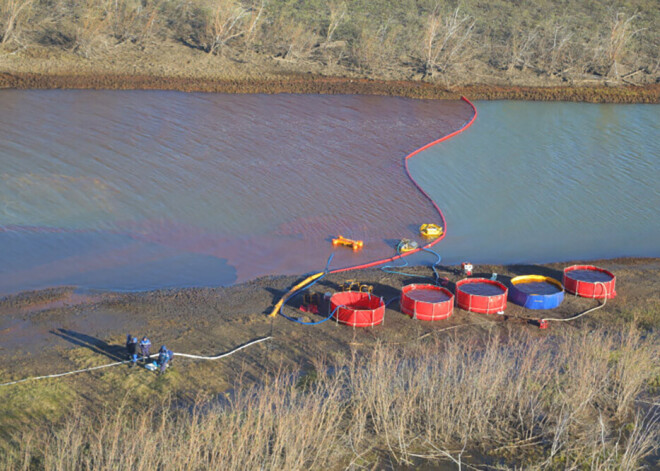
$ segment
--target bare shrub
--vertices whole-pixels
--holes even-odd
[[[359,68],[365,71],[377,72],[386,69],[391,69],[396,63],[396,43],[400,33],[401,27],[390,19],[375,28],[365,25],[365,27],[361,28],[357,40],[353,42],[352,51],[353,60]]]
[[[319,42],[320,37],[317,30],[311,28],[306,24],[297,22],[291,19],[283,18],[279,18],[272,26],[272,30],[275,31],[276,43],[276,48],[280,50],[276,55],[291,60],[305,60],[309,59],[315,47]]]
[[[632,38],[642,30],[634,29],[634,22],[641,16],[637,13],[628,16],[618,11],[614,16],[611,23],[611,31],[606,46],[606,57],[609,68],[607,75],[612,76],[618,79],[620,75],[619,70],[620,63],[625,52]]]
[[[73,41],[74,45],[73,50],[77,53],[87,58],[91,57],[97,50],[108,46],[108,38],[107,34],[110,27],[110,21],[112,13],[106,10],[103,3],[96,0],[84,0],[80,5],[80,15],[76,20],[73,27]]]
[[[218,54],[225,47],[239,42],[243,45],[250,46],[258,32],[258,28],[264,17],[266,0],[251,1],[251,2],[236,0],[215,0],[211,2],[185,2],[178,5],[173,10],[169,10],[170,20],[178,38],[191,46],[197,47],[211,54]]]
[[[601,27],[596,41],[594,41],[593,62],[594,69],[603,76],[619,80],[620,76],[620,69],[625,59],[632,41],[643,29],[635,27],[642,15],[638,13],[630,14],[618,11],[611,14],[610,18]]]
[[[326,44],[332,42],[333,36],[336,30],[345,20],[347,16],[348,9],[347,5],[345,1],[339,1],[336,0],[328,2],[328,6],[330,11],[329,22],[326,33],[325,42]]]
[[[511,34],[507,47],[508,55],[508,70],[510,71],[516,67],[521,69],[533,67],[534,54],[539,50],[538,45],[540,32],[538,27],[530,28],[518,29]]]
[[[6,44],[12,41],[17,41],[21,33],[22,23],[29,18],[30,11],[36,0],[0,0],[0,45]]]
[[[473,18],[466,14],[461,14],[459,6],[452,12],[443,12],[439,2],[428,16],[422,40],[423,45],[422,49],[424,62],[424,74],[432,77],[437,69],[444,73],[457,63],[467,59],[467,45],[475,25]]]
[[[235,0],[219,0],[210,13],[210,20],[207,22],[202,41],[205,50],[211,54],[215,53],[219,47],[226,45],[229,41],[246,33],[243,27],[248,15],[249,10]]]
[[[557,75],[563,77],[575,67],[575,61],[577,58],[572,53],[572,46],[575,40],[575,34],[567,24],[567,20],[560,21],[552,20],[545,23],[541,31],[541,36],[538,42],[538,47],[541,52],[539,56],[538,68],[551,75]]]
[[[152,37],[156,29],[156,26],[160,19],[160,6],[158,1],[129,0],[109,0],[104,9],[108,12],[110,18],[112,35],[120,42],[128,41],[135,42],[141,42]]]

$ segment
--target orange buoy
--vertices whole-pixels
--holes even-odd
[[[340,245],[345,246],[351,247],[355,251],[360,250],[363,246],[363,240],[357,240],[349,239],[340,235],[332,239],[332,243],[335,248]]]

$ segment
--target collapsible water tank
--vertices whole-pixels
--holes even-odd
[[[564,269],[563,282],[565,288],[567,292],[583,297],[601,299],[607,297],[608,299],[616,297],[615,285],[616,279],[612,273],[604,269],[588,265],[574,265]]]
[[[511,280],[512,286],[509,295],[509,299],[515,303],[529,309],[553,309],[560,305],[564,298],[564,289],[561,283],[553,278],[539,275],[526,275],[515,277]]]
[[[466,278],[456,283],[456,301],[458,306],[462,309],[477,313],[491,314],[503,312],[506,308],[508,288],[499,282],[493,280],[481,278]]]
[[[335,293],[330,299],[331,310],[335,312],[333,316],[338,322],[355,327],[361,327],[374,326],[382,323],[384,318],[385,304],[382,298],[365,292],[346,291]]]
[[[410,284],[402,288],[400,305],[402,312],[415,319],[429,321],[446,319],[452,315],[454,303],[454,297],[452,293],[445,288],[427,284]]]

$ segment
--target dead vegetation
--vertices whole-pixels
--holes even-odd
[[[89,0],[74,2],[66,0],[0,0],[0,51],[10,54],[33,54],[34,48],[45,48],[45,54],[70,53],[86,59],[102,59],[104,54],[120,45],[129,44],[141,51],[145,62],[155,59],[154,45],[169,44],[223,56],[237,63],[262,65],[264,60],[284,60],[297,72],[320,71],[330,75],[356,74],[374,79],[407,79],[437,82],[447,86],[499,82],[514,79],[520,84],[567,83],[650,84],[658,81],[660,36],[657,26],[660,14],[654,3],[647,0],[628,0],[624,2],[592,2],[570,1],[520,2],[511,0],[442,2],[435,0],[405,0],[400,2],[352,0],[315,1],[267,0]]]
[[[354,353],[329,362],[320,356],[302,377],[296,372],[280,372],[262,385],[251,387],[238,383],[233,393],[220,397],[200,399],[191,404],[168,402],[153,404],[138,413],[127,404],[95,415],[74,411],[59,428],[26,431],[16,436],[13,451],[3,458],[3,469],[101,470],[206,469],[363,469],[385,459],[399,465],[447,460],[462,464],[489,462],[499,466],[532,469],[636,470],[659,446],[660,414],[657,397],[659,346],[656,336],[629,327],[621,331],[576,332],[542,338],[524,334],[518,338],[462,336],[449,336],[430,343],[421,342],[406,348],[378,344],[366,354]]]

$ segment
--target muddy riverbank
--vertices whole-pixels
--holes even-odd
[[[25,89],[112,89],[173,90],[189,92],[248,93],[349,94],[396,96],[421,99],[438,99],[453,100],[465,95],[472,100],[505,100],[560,101],[600,103],[660,103],[660,83],[640,86],[536,86],[514,85],[471,85],[450,87],[419,81],[393,81],[290,73],[261,78],[243,78],[164,76],[143,74],[129,75],[102,72],[77,74],[65,73],[3,72],[0,68],[0,88]]]
[[[365,329],[355,329],[329,322],[316,326],[303,326],[280,317],[267,317],[274,304],[300,277],[268,277],[226,288],[166,290],[134,293],[80,292],[73,288],[59,288],[4,297],[0,302],[0,382],[100,365],[123,358],[125,334],[149,335],[156,348],[163,344],[177,352],[205,355],[216,355],[256,338],[270,335],[272,339],[225,360],[211,361],[178,360],[166,384],[146,370],[120,367],[56,379],[25,383],[0,389],[5,417],[0,428],[39,421],[40,416],[55,420],[75,403],[91,408],[100,403],[115,403],[132,390],[144,391],[146,399],[151,394],[194,395],[200,393],[216,394],[228,389],[241,377],[260,382],[280,368],[305,369],[313,358],[345,354],[352,348],[370,348],[377,343],[413,344],[437,335],[474,336],[497,334],[508,336],[524,331],[541,336],[608,326],[635,325],[654,332],[660,325],[660,259],[616,259],[595,262],[617,275],[617,297],[595,312],[573,322],[552,323],[548,330],[540,330],[538,326],[516,317],[543,317],[566,318],[599,305],[598,301],[568,295],[561,306],[551,311],[530,311],[509,303],[505,316],[472,314],[457,308],[450,320],[433,323],[414,321],[401,313],[395,300],[388,307],[383,325]],[[432,280],[431,267],[418,266],[409,268],[418,278],[391,274],[375,269],[330,275],[312,289],[318,293],[335,292],[350,278],[372,286],[374,294],[389,300],[397,297],[403,284]],[[560,279],[567,262],[542,265],[475,266],[475,275],[491,276],[494,271],[503,283],[520,274],[540,274]],[[320,315],[307,314],[297,309],[303,299],[299,296],[290,301],[284,312],[307,321],[322,319]],[[457,267],[442,267],[440,275],[448,277],[450,287],[462,277]]]

